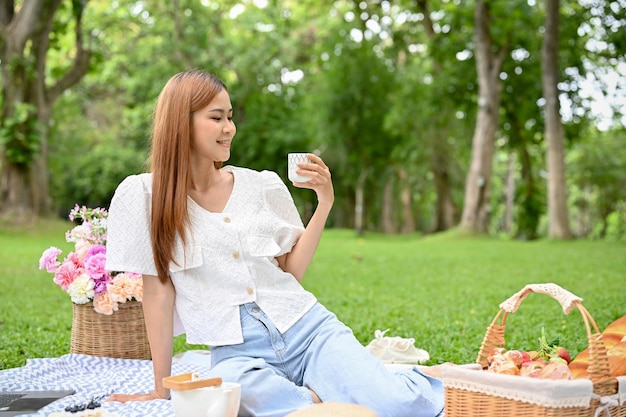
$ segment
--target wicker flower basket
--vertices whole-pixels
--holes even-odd
[[[118,304],[118,310],[111,315],[96,313],[92,302],[84,304],[73,304],[73,319],[70,352],[96,356],[131,359],[151,359],[151,354],[145,326],[142,304],[136,301],[129,301]]]
[[[446,417],[505,417],[592,417],[597,416],[626,417],[626,377],[611,378],[607,354],[601,333],[592,317],[581,303],[582,299],[554,284],[536,284],[527,286],[500,305],[500,310],[488,328],[479,352],[476,362],[481,365],[483,370],[472,370],[460,367],[448,367],[441,371],[445,390]],[[589,369],[590,379],[556,380],[539,379],[521,376],[500,374],[484,371],[487,367],[487,356],[495,347],[505,347],[504,338],[505,323],[508,314],[516,311],[523,299],[532,292],[549,295],[560,303],[566,315],[575,307],[580,311],[587,331],[590,360]]]

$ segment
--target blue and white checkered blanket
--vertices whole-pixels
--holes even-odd
[[[75,389],[75,394],[54,402],[31,416],[43,417],[55,412],[63,411],[65,407],[77,404],[86,404],[93,398],[105,398],[115,392],[130,393],[150,392],[154,386],[152,362],[147,360],[115,359],[76,354],[70,354],[57,358],[29,359],[24,367],[0,370],[0,391],[57,390]],[[105,411],[125,417],[174,417],[174,412],[170,400],[154,400],[145,402],[131,402],[127,403],[107,402],[103,405]],[[189,372],[198,372],[201,377],[208,375],[209,367],[204,363],[181,360],[172,364],[172,376]]]

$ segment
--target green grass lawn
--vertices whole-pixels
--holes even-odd
[[[349,230],[327,230],[302,285],[317,295],[318,299],[354,330],[358,339],[365,345],[373,338],[375,329],[390,329],[388,335],[415,338],[417,346],[430,352],[432,364],[448,361],[458,363],[474,362],[487,327],[498,312],[499,304],[529,283],[554,282],[583,298],[583,303],[602,330],[613,320],[626,314],[626,244],[613,242],[570,241],[565,242],[551,241],[522,242],[491,238],[461,237],[452,232],[429,237],[368,234],[362,239]],[[28,230],[15,230],[8,227],[0,228],[0,369],[23,366],[28,358],[57,357],[69,352],[72,316],[70,297],[53,283],[51,274],[38,270],[38,261],[42,252],[52,244],[64,250],[63,257],[73,248],[63,238],[71,223],[47,220]],[[517,313],[510,315],[506,323],[506,343],[508,348],[534,349],[543,326],[549,339],[557,337],[574,355],[587,346],[586,333],[580,314],[576,311],[566,317],[557,302],[544,295],[532,294],[524,302]],[[175,352],[198,347],[186,345],[183,336],[175,340]]]

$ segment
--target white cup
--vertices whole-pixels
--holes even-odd
[[[311,177],[296,174],[295,170],[299,170],[298,163],[306,162],[310,162],[307,156],[307,153],[288,153],[288,177],[290,181],[295,182],[307,182],[311,180]]]
[[[175,417],[237,417],[239,411],[241,395],[241,388],[240,384],[228,382],[224,382],[220,385],[188,390],[171,390],[171,396]]]

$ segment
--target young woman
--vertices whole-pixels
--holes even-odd
[[[443,388],[440,380],[424,374],[418,370],[391,372],[362,346],[349,329],[319,303],[300,283],[314,255],[334,200],[330,171],[322,159],[309,153],[310,163],[300,163],[298,173],[313,178],[307,183],[293,183],[296,187],[312,189],[317,195],[318,205],[309,223],[304,227],[288,189],[276,173],[222,165],[229,157],[236,130],[228,89],[216,76],[199,70],[191,70],[174,75],[164,87],[156,105],[153,124],[150,173],[127,177],[119,186],[109,209],[107,255],[107,269],[141,272],[144,282],[143,305],[152,354],[155,383],[154,392],[144,394],[115,394],[109,400],[120,401],[169,398],[169,392],[162,386],[162,379],[171,373],[173,336],[185,333],[188,343],[210,345],[213,375],[242,385],[241,416],[281,417],[317,402],[346,402],[366,406],[382,417],[437,416],[443,410]]]

